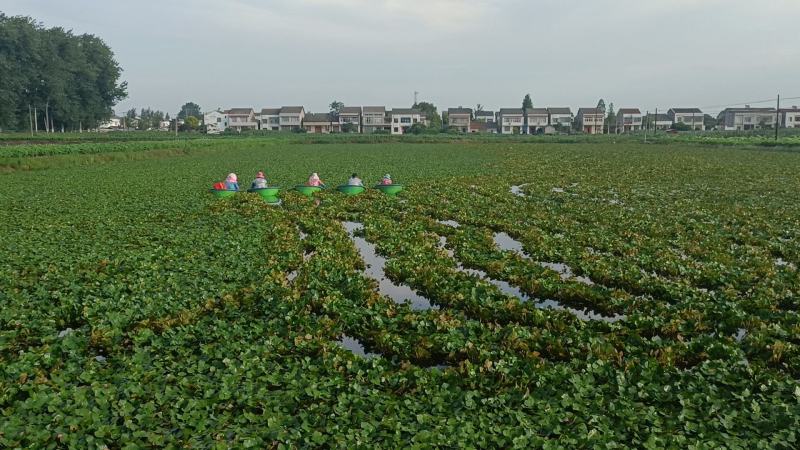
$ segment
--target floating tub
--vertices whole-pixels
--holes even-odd
[[[322,187],[318,186],[297,185],[293,188],[300,193],[308,197],[312,197],[314,193],[316,193],[322,190]]]
[[[347,185],[341,185],[337,187],[338,191],[343,193],[349,196],[354,196],[362,193],[366,190],[363,186]]]
[[[227,198],[232,197],[239,191],[231,190],[225,190],[209,189],[209,190],[215,197],[220,198]]]
[[[272,187],[260,188],[248,189],[248,192],[252,193],[256,193],[263,199],[271,203],[276,200],[280,191],[280,188],[276,186]]]
[[[380,185],[380,184],[375,186],[375,188],[381,191],[385,194],[389,196],[395,196],[405,188],[402,184]]]

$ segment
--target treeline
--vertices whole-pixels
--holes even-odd
[[[119,82],[121,70],[111,50],[100,38],[89,34],[75,35],[70,31],[59,27],[46,28],[29,17],[10,16],[0,13],[0,130],[25,130],[31,129],[60,131],[94,127],[111,116],[113,106],[127,95],[127,82]]]

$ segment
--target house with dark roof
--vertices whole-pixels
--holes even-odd
[[[340,110],[334,126],[333,131],[342,132],[346,131],[355,133],[361,133],[362,129],[361,130],[362,108],[360,107],[349,107],[345,106]]]
[[[789,108],[784,108],[780,109],[779,115],[780,119],[780,126],[784,128],[800,128],[800,109],[796,106]]]
[[[258,121],[256,120],[255,113],[253,108],[232,108],[225,112],[228,118],[228,127],[236,131],[249,130],[254,130],[258,129]]]
[[[543,132],[549,124],[549,114],[547,108],[530,108],[526,110],[527,116],[527,129],[529,134],[537,134]]]
[[[641,131],[643,122],[643,116],[641,112],[638,108],[621,108],[616,112],[617,124],[616,128],[618,133],[623,133]]]
[[[258,115],[257,113],[257,119],[259,123],[259,127],[261,130],[278,131],[280,130],[280,108],[263,108]]]
[[[667,113],[673,124],[680,123],[684,123],[694,130],[698,130],[701,131],[705,129],[704,122],[704,113],[698,108],[670,108]]]
[[[498,112],[498,123],[497,121],[498,132],[502,134],[520,134],[524,124],[524,114],[522,108],[501,108]]]
[[[547,109],[549,117],[549,122],[551,126],[559,126],[568,128],[572,126],[573,119],[573,115],[569,107],[548,107]]]
[[[331,133],[333,127],[332,118],[329,113],[309,113],[304,115],[303,126],[307,133],[326,134]]]
[[[391,125],[384,106],[364,106],[362,109],[362,133],[369,134],[378,131],[390,131]]]
[[[447,124],[448,128],[454,129],[465,133],[470,131],[470,123],[472,119],[472,108],[467,108],[460,107],[456,108],[448,108],[448,120]]]
[[[603,134],[603,126],[605,114],[603,110],[594,107],[592,108],[579,108],[578,112],[575,118],[575,121],[578,126],[584,133],[591,134]]]
[[[474,121],[491,122],[495,122],[495,113],[492,111],[488,111],[480,110],[474,112]]]
[[[669,115],[660,113],[656,114],[651,113],[646,115],[646,121],[649,127],[653,127],[658,130],[667,130],[671,128],[673,124],[673,122]]]
[[[305,114],[304,106],[283,106],[279,113],[279,118],[280,130],[285,131],[289,131],[298,129],[302,127]]]
[[[391,134],[402,135],[407,133],[412,125],[418,123],[425,125],[427,124],[426,117],[423,112],[417,109],[409,108],[396,108],[387,113],[390,119],[391,129]]]
[[[719,113],[718,118],[719,126],[724,130],[732,131],[739,130],[749,130],[771,128],[775,126],[776,120],[776,113],[774,108],[751,108],[748,104],[743,108],[727,108]]]

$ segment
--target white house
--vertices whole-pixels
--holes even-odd
[[[693,130],[701,131],[705,130],[704,119],[704,113],[698,108],[670,108],[667,113],[673,124],[682,123],[688,125]]]
[[[524,123],[524,116],[522,108],[501,108],[498,113],[498,132],[502,134],[520,134]]]
[[[447,125],[448,127],[465,133],[470,131],[470,125],[472,114],[472,108],[467,108],[459,107],[457,108],[448,108],[448,120]]]
[[[305,111],[303,106],[283,106],[279,113],[279,119],[280,129],[283,131],[289,131],[301,128],[303,126],[303,122],[305,115]]]
[[[800,110],[796,105],[791,108],[781,109],[780,111],[781,127],[788,128],[800,128]]]
[[[345,106],[339,111],[338,118],[338,125],[334,127],[335,131],[343,132],[346,127],[351,129],[353,133],[362,133],[361,125],[362,107],[349,107]]]
[[[617,118],[617,132],[623,133],[641,131],[643,122],[643,117],[641,111],[637,108],[620,108],[617,112],[616,116]]]
[[[362,132],[366,134],[378,131],[390,131],[391,125],[384,106],[364,106],[362,114]]]
[[[98,129],[103,130],[119,129],[122,125],[122,118],[116,116],[112,116],[107,120],[99,124]]]
[[[207,112],[203,114],[203,123],[206,129],[206,133],[213,134],[224,132],[227,127],[228,118],[226,113],[220,110],[212,110],[214,111]],[[165,128],[169,128],[170,125],[168,121]]]
[[[494,122],[495,120],[495,113],[492,111],[485,111],[481,110],[479,111],[475,111],[474,115],[475,115],[474,121],[488,122]]]
[[[539,130],[543,131],[549,124],[549,114],[547,108],[531,108],[526,111],[527,113],[528,134],[536,134]]]
[[[579,108],[575,121],[583,132],[589,134],[603,134],[604,111],[598,108]]]
[[[723,129],[728,131],[745,130],[752,130],[760,128],[770,128],[774,126],[776,121],[776,114],[774,108],[751,108],[748,104],[743,108],[727,108],[719,113],[718,118],[719,126]]]
[[[258,125],[253,108],[232,108],[226,112],[228,119],[228,123],[227,127],[236,131],[249,130],[254,130],[258,129]]]
[[[547,109],[549,116],[549,122],[551,126],[560,126],[568,128],[572,126],[573,116],[570,107],[548,107]]]
[[[390,119],[391,129],[391,134],[406,134],[412,125],[416,123],[425,124],[425,116],[420,110],[409,108],[395,108],[388,113]]]
[[[258,115],[259,126],[261,130],[276,131],[280,131],[280,108],[263,108]]]
[[[660,113],[656,114],[651,113],[647,115],[647,119],[649,126],[654,125],[656,130],[667,130],[671,128],[673,124],[673,122],[669,115]]]

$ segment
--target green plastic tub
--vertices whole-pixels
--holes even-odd
[[[375,188],[381,191],[385,194],[389,196],[395,196],[405,188],[402,184],[380,185],[380,184],[375,186]]]
[[[232,190],[225,190],[209,189],[209,190],[215,197],[220,198],[229,198],[234,196],[238,191]]]
[[[338,191],[343,193],[349,196],[354,196],[362,193],[366,190],[363,186],[347,185],[341,185],[337,187]]]
[[[322,190],[322,187],[317,186],[297,185],[294,188],[295,190],[308,197],[312,197],[314,193],[316,193]]]
[[[272,187],[260,188],[252,189],[248,189],[248,192],[252,193],[256,193],[263,199],[269,202],[273,201],[277,198],[280,191],[280,187],[274,186]]]

